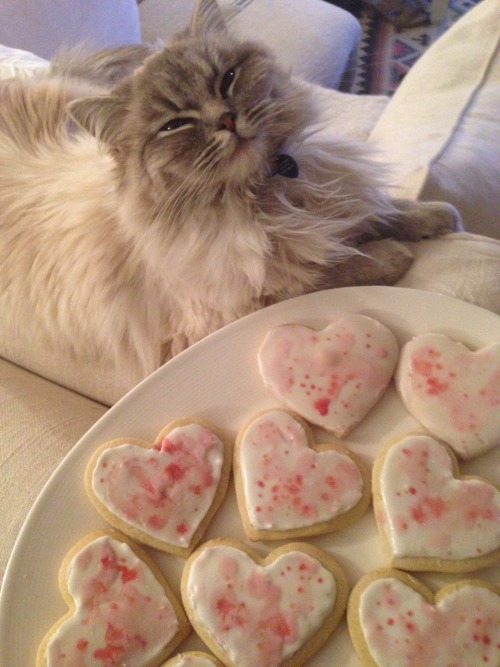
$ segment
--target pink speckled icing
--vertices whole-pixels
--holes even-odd
[[[143,561],[136,556],[128,545],[103,535],[82,548],[72,559],[68,569],[67,588],[75,603],[75,612],[63,622],[49,640],[46,651],[47,667],[119,667],[123,665],[133,665],[137,667],[148,667],[154,663],[179,629],[176,613],[163,588]]]
[[[493,591],[481,586],[467,585],[451,590],[434,605],[427,602],[419,593],[395,578],[384,578],[372,582],[361,595],[359,614],[361,627],[370,652],[378,667],[498,667],[500,663],[500,597]]]
[[[224,446],[220,439],[206,427],[196,424],[192,424],[173,429],[160,443],[150,449],[131,444],[124,444],[104,450],[97,462],[92,475],[92,488],[98,499],[116,516],[153,537],[177,546],[186,547],[212,504],[220,479],[224,456]]]
[[[434,435],[448,443],[461,458],[472,458],[500,444],[500,343],[472,352],[460,343],[444,335],[431,333],[415,337],[403,347],[401,357],[396,376],[397,387],[409,412]]]
[[[206,631],[237,667],[277,667],[288,657],[294,654],[320,627],[334,608],[336,585],[333,575],[315,559],[299,551],[293,551],[280,555],[273,563],[263,567],[259,566],[244,552],[231,546],[220,545],[203,548],[190,568],[184,598],[196,618],[195,627]]]
[[[298,324],[282,325],[268,332],[258,352],[258,363],[263,382],[277,398],[310,422],[324,427],[340,437],[344,435],[365,416],[382,395],[391,379],[398,357],[398,345],[392,333],[383,325],[371,318],[360,315],[351,315],[338,320],[321,331],[316,331]]]
[[[445,447],[430,437],[422,435],[404,437],[387,451],[379,478],[379,488],[382,500],[382,525],[394,555],[404,557],[436,557],[446,559],[463,559],[485,555],[500,548],[500,492],[492,485],[480,480],[459,480],[454,477],[452,461]]]
[[[252,525],[258,529],[286,530],[303,527],[330,520],[353,508],[362,499],[363,481],[360,471],[352,459],[345,454],[336,450],[317,452],[309,447],[305,431],[301,424],[286,411],[274,410],[261,415],[251,422],[241,436],[239,448],[239,463],[241,470],[241,479],[247,514]]]

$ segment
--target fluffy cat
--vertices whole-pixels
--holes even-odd
[[[452,230],[457,220],[455,209],[444,204],[422,204],[389,199],[379,174],[381,167],[372,162],[364,147],[345,140],[321,142],[313,137],[314,108],[308,93],[285,73],[266,50],[254,43],[240,43],[228,35],[215,0],[199,0],[190,28],[135,67],[146,51],[142,47],[78,59],[74,54],[57,60],[49,72],[27,80],[9,80],[0,85],[0,313],[12,332],[96,359],[126,359],[145,375],[180,350],[226,324],[268,304],[320,288],[344,285],[395,282],[412,262],[407,250],[392,239],[372,241],[386,236],[413,240]],[[282,175],[286,155],[292,155],[291,171]]]

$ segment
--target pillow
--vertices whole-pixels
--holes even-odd
[[[358,43],[361,33],[359,21],[350,13],[322,0],[237,0],[219,0],[231,31],[245,39],[259,40],[272,50],[283,65],[290,68],[294,75],[326,87],[348,90],[353,76]],[[168,38],[170,34],[187,25],[194,5],[194,0],[141,0],[139,8],[143,41],[151,42]]]
[[[0,44],[0,80],[10,78],[16,76],[27,77],[42,69],[45,69],[48,65],[47,61],[33,54],[23,50],[6,47]]]
[[[393,167],[394,195],[426,200],[437,199],[449,201],[459,209],[463,217],[465,230],[500,239],[500,30],[500,3],[496,0],[482,0],[429,48],[408,73],[370,134],[369,141],[375,143]]]
[[[62,46],[70,47],[84,40],[97,47],[126,45],[140,42],[140,30],[136,0],[58,0],[0,0],[0,44],[10,47],[27,50],[43,58],[49,58]]]

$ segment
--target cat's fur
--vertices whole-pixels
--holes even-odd
[[[319,142],[310,131],[315,116],[308,94],[286,74],[260,45],[236,42],[226,32],[214,0],[201,0],[190,27],[108,92],[102,85],[113,85],[144,51],[122,52],[117,54],[85,59],[59,59],[48,75],[4,82],[0,88],[0,316],[14,332],[100,359],[126,358],[145,374],[182,349],[220,327],[267,304],[322,287],[395,281],[409,267],[409,254],[391,240],[374,242],[376,261],[358,253],[353,247],[381,236],[415,239],[450,230],[455,222],[455,210],[444,205],[391,201],[385,192],[379,169],[361,146],[348,141]],[[296,180],[272,174],[277,154],[291,153],[300,167]]]

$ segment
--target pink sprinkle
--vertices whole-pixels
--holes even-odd
[[[181,522],[181,523],[177,525],[176,530],[178,534],[184,534],[188,532],[188,528],[185,522]]]
[[[77,641],[76,646],[77,650],[82,652],[86,650],[88,646],[88,641],[82,638]]]
[[[170,478],[174,480],[181,480],[185,475],[185,470],[179,465],[175,463],[170,463],[165,469],[165,471]]]
[[[320,415],[325,416],[329,413],[328,412],[330,404],[330,399],[326,398],[321,398],[316,400],[314,404],[314,408],[318,411]]]
[[[440,382],[437,378],[433,377],[429,377],[427,380],[428,394],[432,396],[434,395],[438,395],[444,392],[448,389],[448,383]]]

